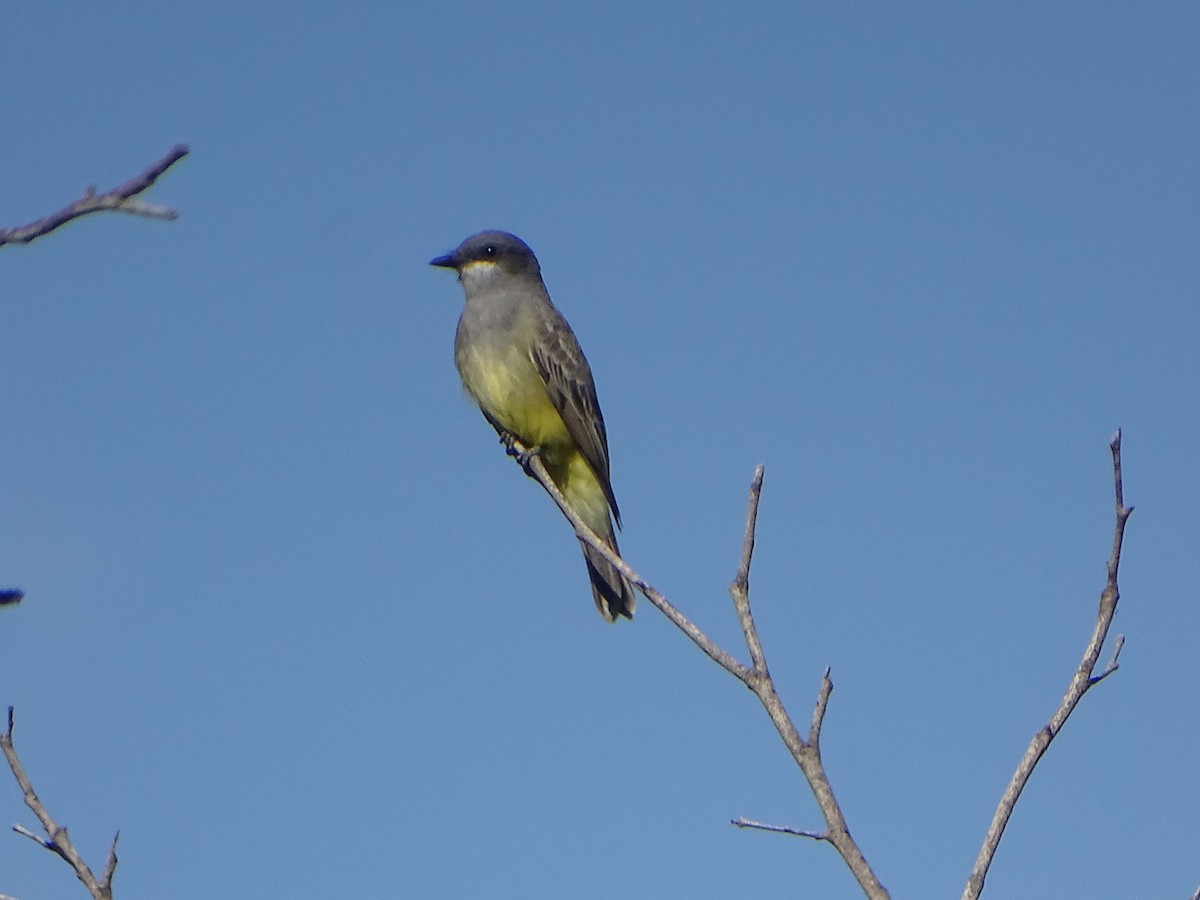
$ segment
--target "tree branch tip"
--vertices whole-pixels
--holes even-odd
[[[825,832],[818,832],[799,829],[789,826],[776,825],[754,821],[741,817],[731,820],[731,824],[741,829],[752,829],[803,837],[819,841],[830,841],[829,833]]]
[[[40,836],[19,824],[13,824],[12,830],[17,833],[27,837],[44,848],[49,849],[53,849],[53,844],[48,840]]]
[[[88,185],[80,198],[63,208],[27,225],[0,228],[0,247],[10,244],[27,244],[54,231],[68,222],[96,212],[117,210],[163,220],[174,220],[180,215],[173,209],[132,199],[152,187],[162,175],[190,151],[186,144],[176,144],[171,150],[137,175],[110,191],[100,194],[95,184]]]
[[[7,719],[6,738],[11,740],[14,727],[14,707],[10,705],[7,709]]]
[[[118,864],[118,860],[116,849],[120,834],[119,829],[114,836],[113,840],[109,848],[104,870],[102,874],[102,884],[110,887]]]
[[[176,220],[181,216],[178,211],[170,207],[145,202],[133,197],[123,201],[114,208],[120,211],[149,218],[165,220]]]
[[[1119,656],[1124,643],[1124,634],[1116,635],[1113,645],[1113,655],[1107,667],[1098,674],[1093,675],[1115,614],[1120,595],[1117,580],[1126,522],[1132,509],[1124,505],[1121,447],[1123,430],[1118,427],[1111,440],[1112,472],[1116,511],[1112,551],[1107,563],[1107,582],[1101,594],[1099,610],[1081,661],[1052,717],[1032,738],[1001,797],[962,896],[964,900],[976,900],[981,894],[987,874],[1015,807],[1037,765],[1089,689],[1119,668]]]
[[[1125,638],[1124,634],[1118,634],[1115,640],[1112,658],[1104,670],[1098,675],[1093,676],[1088,679],[1088,687],[1093,686],[1115,672],[1119,669],[1119,657],[1125,642]]]

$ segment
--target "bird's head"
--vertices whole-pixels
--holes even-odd
[[[457,271],[459,279],[467,287],[485,285],[503,277],[527,277],[540,278],[540,267],[532,249],[523,241],[511,233],[493,230],[481,232],[466,239],[450,253],[437,257],[430,261],[431,266],[453,269]]]

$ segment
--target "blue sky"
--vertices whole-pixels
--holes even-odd
[[[9,11],[1,34],[0,225],[21,225],[65,204],[90,183],[112,188],[182,140],[193,152],[148,195],[183,212],[176,223],[93,216],[29,247],[0,250],[0,580],[28,592],[21,608],[0,611],[0,704],[17,706],[17,747],[46,802],[95,866],[120,828],[119,897],[859,897],[830,847],[731,828],[734,816],[819,828],[810,793],[754,699],[644,603],[635,621],[607,627],[594,612],[576,541],[548,498],[509,461],[459,387],[450,352],[462,292],[428,260],[483,227],[511,229],[537,250],[550,291],[587,349],[607,419],[627,559],[718,640],[745,658],[728,598],[753,466],[767,466],[751,592],[772,670],[794,717],[807,721],[824,665],[837,685],[825,724],[824,759],[855,836],[894,897],[958,896],[1011,768],[1060,698],[1092,625],[1113,529],[1109,436],[1123,426],[1129,525],[1116,630],[1128,635],[1119,673],[1089,694],[1033,778],[991,872],[986,897],[1186,897],[1198,885],[1200,481],[1199,63],[1195,4],[572,4],[308,4],[302,13],[131,2],[115,6],[31,4]],[[82,894],[60,860],[13,833],[0,839],[0,891],[27,900]],[[34,824],[13,784],[0,777],[0,823]]]

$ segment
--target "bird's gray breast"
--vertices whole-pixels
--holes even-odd
[[[508,419],[518,410],[548,403],[543,380],[532,362],[531,349],[540,332],[540,305],[537,297],[510,292],[493,292],[469,299],[458,324],[455,343],[455,361],[465,388],[487,413],[503,421]]]

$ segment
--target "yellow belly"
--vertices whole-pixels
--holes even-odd
[[[497,353],[489,349],[459,347],[456,359],[464,387],[490,419],[515,436],[529,449],[538,448],[552,478],[566,497],[568,502],[599,535],[612,535],[606,496],[595,473],[575,444],[562,418],[549,399],[544,382],[529,357],[512,348]]]
[[[515,349],[499,354],[468,350],[456,359],[465,388],[485,413],[528,446],[558,446],[572,442],[564,422],[548,397],[544,382],[529,358]]]

